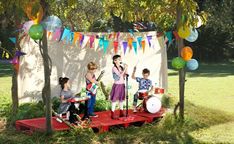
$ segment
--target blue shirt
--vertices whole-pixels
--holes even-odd
[[[138,77],[136,77],[136,80],[139,84],[139,89],[137,90],[149,90],[152,86],[152,81],[151,80]]]

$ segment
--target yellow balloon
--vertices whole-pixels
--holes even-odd
[[[178,34],[180,37],[185,39],[186,38],[190,35],[190,28],[187,26],[181,26],[178,30]]]

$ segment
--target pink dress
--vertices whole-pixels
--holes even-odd
[[[113,102],[117,101],[121,101],[121,102],[125,100],[125,74],[122,69],[119,69],[118,71],[117,67],[114,66],[112,69],[113,78],[114,80],[114,84],[113,84],[110,96],[110,100]]]

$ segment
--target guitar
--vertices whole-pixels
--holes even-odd
[[[95,95],[97,91],[98,85],[94,83],[91,83],[86,86],[86,90],[87,90],[93,95]],[[97,81],[99,81],[103,76],[103,75],[105,72],[103,69],[100,74],[96,80]]]

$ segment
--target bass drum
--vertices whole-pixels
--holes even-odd
[[[161,108],[161,100],[156,96],[152,96],[152,95],[148,97],[149,98],[144,99],[143,104],[144,110],[148,112],[153,114],[159,112]]]

